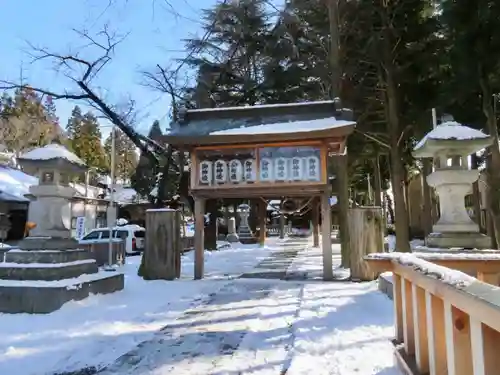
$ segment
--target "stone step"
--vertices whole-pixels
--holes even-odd
[[[54,264],[56,263],[7,263],[9,262],[0,263],[0,280],[31,280],[50,281],[75,278],[83,274],[93,274],[98,272],[98,267],[94,259],[87,260],[79,260],[74,262],[60,263]]]
[[[5,255],[5,262],[12,263],[58,263],[75,262],[75,261],[92,259],[90,252],[83,249],[59,250],[16,250],[9,250]]]
[[[72,300],[81,300],[88,297],[91,294],[107,294],[124,289],[124,275],[116,271],[112,272],[100,271],[99,273],[88,275],[83,275],[75,279],[62,280],[49,282],[37,281],[26,281],[0,280],[0,313],[49,313],[59,309],[65,303]]]

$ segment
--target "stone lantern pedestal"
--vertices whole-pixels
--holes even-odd
[[[424,137],[415,148],[413,153],[416,158],[433,158],[438,160],[439,167],[427,177],[428,185],[434,188],[439,198],[440,210],[440,217],[433,227],[433,232],[426,239],[426,246],[434,248],[454,248],[485,249],[491,247],[491,239],[479,232],[479,226],[470,218],[465,206],[465,198],[472,190],[472,185],[479,177],[479,170],[469,170],[468,156],[490,145],[493,139],[480,131],[462,125],[455,122],[448,122],[438,126]],[[449,166],[447,161],[451,159],[456,161],[453,165]]]
[[[0,313],[48,313],[58,309],[67,301],[85,299],[89,294],[108,293],[123,289],[124,285],[123,273],[100,271],[95,260],[89,251],[78,248],[78,243],[71,235],[71,200],[77,192],[69,185],[70,175],[87,170],[85,164],[76,156],[60,145],[55,144],[32,150],[17,159],[26,172],[35,175],[39,178],[39,185],[29,187],[32,198],[29,209],[29,221],[37,225],[30,231],[30,235],[19,243],[19,249],[6,251],[5,262],[0,263]]]

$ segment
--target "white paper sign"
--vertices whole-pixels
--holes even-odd
[[[81,239],[85,234],[85,217],[77,217],[76,222],[76,239]]]

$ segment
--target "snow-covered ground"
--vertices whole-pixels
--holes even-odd
[[[66,303],[59,311],[46,315],[0,314],[0,374],[33,375],[49,374],[56,371],[73,370],[88,366],[97,366],[111,362],[143,341],[148,340],[154,333],[173,321],[194,303],[198,303],[208,295],[215,292],[228,282],[228,277],[247,271],[277,248],[271,243],[266,248],[260,248],[250,245],[240,248],[225,249],[219,252],[205,252],[205,267],[206,281],[193,281],[193,252],[187,254],[183,257],[182,268],[182,279],[177,281],[145,281],[137,276],[137,269],[140,263],[140,257],[127,258],[127,263],[124,267],[125,278],[125,290],[113,294],[93,296],[82,301]]]
[[[390,252],[392,252],[396,251],[396,236],[394,235],[389,235],[385,237],[385,242],[388,243],[389,251]],[[415,239],[410,241],[410,245],[411,249],[416,249],[424,245],[425,241],[417,239]]]
[[[330,374],[395,375],[400,373],[393,367],[392,345],[389,340],[393,334],[393,311],[391,301],[377,291],[376,283],[321,282],[317,280],[287,281],[272,279],[237,279],[233,277],[249,270],[281,246],[281,240],[270,240],[264,249],[250,245],[206,254],[206,280],[192,281],[194,253],[184,255],[181,281],[144,281],[135,275],[140,258],[132,258],[124,267],[126,286],[124,291],[105,296],[93,296],[83,301],[67,303],[61,310],[48,315],[0,315],[0,374],[45,375],[92,366],[99,367],[115,362],[103,375],[118,374],[157,375],[169,373],[197,375],[216,374],[280,374],[286,371],[287,375],[312,374]],[[290,268],[296,271],[304,271],[314,277],[321,269],[321,249],[306,247],[298,255]]]

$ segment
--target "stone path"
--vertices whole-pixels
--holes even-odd
[[[234,355],[245,336],[251,336],[250,326],[258,322],[263,303],[277,287],[275,281],[291,279],[287,271],[296,256],[308,243],[307,239],[287,239],[280,249],[262,261],[252,270],[229,282],[221,290],[194,304],[192,309],[185,311],[179,319],[156,334],[153,339],[142,343],[137,348],[121,357],[111,365],[100,371],[93,367],[55,375],[126,375],[130,374],[145,375],[176,373],[177,374],[209,374],[217,372],[223,364],[233,360]],[[282,287],[298,295],[300,289],[297,285],[288,285]],[[286,348],[291,335],[284,332],[282,348]],[[305,279],[299,275],[293,279]],[[289,328],[284,323],[284,331]],[[278,375],[282,370],[276,369]],[[232,329],[227,329],[228,323]],[[253,281],[249,279],[261,279]]]
[[[275,252],[269,257],[260,262],[253,270],[241,275],[240,278],[247,279],[251,278],[268,279],[279,279],[283,280],[290,279],[287,270],[299,252],[307,245],[308,241],[307,239],[288,239],[283,244],[281,250]]]
[[[268,296],[272,289],[270,285],[252,283],[248,284],[232,282],[224,287],[205,303],[191,310],[186,311],[175,323],[159,332],[154,339],[143,343],[134,350],[121,357],[111,366],[98,374],[105,375],[118,374],[122,375],[135,374],[167,374],[172,373],[209,374],[216,369],[218,360],[225,356],[231,356],[237,349],[243,338],[248,332],[250,324],[259,317],[259,301]],[[226,329],[229,323],[232,329]]]
[[[232,280],[220,290],[203,301],[199,301],[199,305],[187,311],[171,325],[158,332],[153,339],[142,343],[134,350],[124,355],[108,367],[99,371],[95,368],[88,368],[69,373],[63,373],[54,375],[127,375],[131,374],[146,375],[175,373],[180,374],[211,374],[217,372],[227,361],[231,361],[243,339],[247,336],[252,336],[250,326],[258,323],[263,303],[276,288],[276,279],[287,280],[287,270],[296,256],[308,243],[308,239],[290,239],[284,242],[281,249],[259,263],[254,270],[241,275],[238,279]],[[291,336],[288,325],[283,323],[282,347],[287,349]],[[280,287],[298,295],[301,287],[287,284]],[[274,373],[278,374],[283,370],[277,369]],[[256,282],[248,279],[262,279]],[[232,329],[227,329],[228,323]]]

